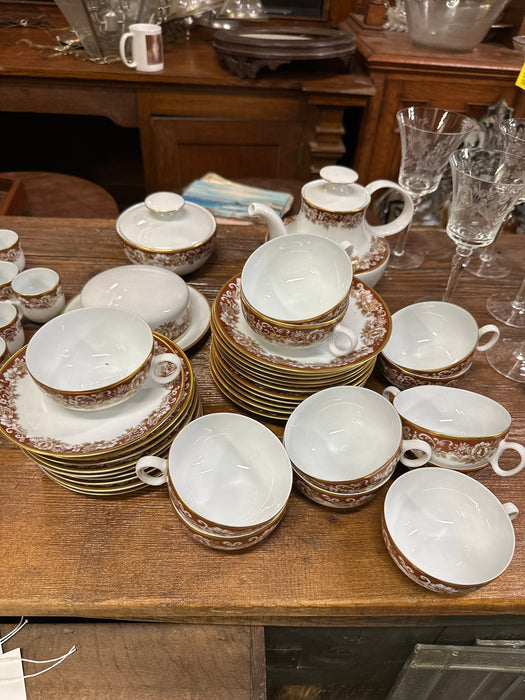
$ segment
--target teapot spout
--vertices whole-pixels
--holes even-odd
[[[261,203],[251,203],[248,207],[248,214],[251,216],[259,216],[263,218],[269,229],[269,238],[272,239],[286,234],[286,228],[282,220],[275,210],[269,206]]]

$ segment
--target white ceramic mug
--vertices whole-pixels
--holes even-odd
[[[164,67],[163,54],[162,29],[159,25],[143,23],[129,25],[129,32],[123,34],[120,39],[119,48],[121,58],[124,64],[131,68],[135,68],[141,72],[155,72],[162,71]],[[128,39],[131,43],[131,59],[126,55],[126,50]]]
[[[50,268],[39,267],[25,270],[16,276],[11,283],[15,298],[14,303],[22,316],[35,323],[45,323],[59,314],[65,305],[65,297],[60,282],[58,273]]]

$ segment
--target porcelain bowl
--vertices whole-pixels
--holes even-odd
[[[289,458],[281,442],[273,432],[256,420],[239,414],[227,413],[215,413],[203,416],[191,422],[178,433],[173,441],[168,459],[168,481],[172,498],[184,512],[186,519],[191,519],[194,525],[214,535],[219,527],[221,534],[235,536],[242,534],[250,534],[269,523],[287,505],[292,485],[292,470]]]
[[[136,204],[122,212],[117,219],[116,226],[117,235],[129,260],[135,264],[163,266],[180,275],[186,275],[200,268],[212,255],[216,241],[216,221],[211,212],[199,205],[185,200],[177,194],[168,192],[157,192],[146,198],[145,202]]]
[[[391,484],[385,498],[383,510],[383,535],[387,549],[396,565],[413,581],[436,593],[465,593],[476,589],[499,577],[510,564],[514,553],[515,537],[511,519],[517,515],[518,509],[511,503],[502,504],[488,489],[475,479],[459,472],[431,467],[425,467],[403,474]]]
[[[190,290],[183,278],[167,269],[148,265],[137,265],[120,266],[108,269],[96,275],[85,284],[80,294],[80,302],[83,307],[110,307],[126,309],[139,315],[147,322],[151,329],[174,341],[189,328],[191,320],[190,299]]]
[[[160,382],[165,383],[162,374],[164,368],[158,367],[156,360],[162,358],[173,363],[172,370],[166,376],[166,381],[170,381],[179,375],[181,367],[180,358],[170,355],[153,356],[153,335],[149,326],[140,316],[124,309],[110,308],[82,308],[54,318],[39,328],[29,341],[25,355],[28,372],[40,389],[57,403],[68,408],[80,410],[97,410],[121,403],[137,392],[157,368]]]

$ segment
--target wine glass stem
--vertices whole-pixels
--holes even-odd
[[[512,308],[519,313],[525,313],[525,276],[520,288],[517,294],[511,303]]]
[[[472,248],[467,246],[458,244],[456,247],[456,252],[452,259],[450,273],[444,295],[442,301],[450,302],[452,298],[460,276],[461,270],[465,267],[472,252]]]
[[[412,226],[413,222],[415,218],[417,209],[422,199],[422,197],[414,195],[410,195],[413,202],[414,212],[412,220],[406,228],[401,231],[398,235],[395,247],[393,251],[393,255],[398,257],[403,255],[405,251],[408,234]]]

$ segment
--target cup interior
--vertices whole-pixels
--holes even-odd
[[[168,459],[170,481],[181,501],[195,513],[211,522],[226,526],[239,527],[252,527],[266,522],[275,516],[286,504],[292,487],[292,471],[289,459],[280,440],[267,428],[253,419],[238,414],[217,413],[206,415],[196,419],[183,428],[174,439]]]
[[[20,273],[12,282],[12,287],[15,293],[25,296],[30,296],[44,293],[52,290],[59,284],[59,276],[54,270],[47,268],[30,268]]]
[[[35,380],[48,387],[61,391],[87,391],[111,386],[133,375],[150,357],[153,346],[153,334],[147,323],[137,315],[125,310],[110,308],[89,308],[75,310],[49,321],[36,332],[29,342],[26,353],[26,362],[29,373]]]
[[[392,459],[400,446],[401,436],[401,422],[395,408],[378,393],[361,387],[344,386],[328,388],[315,393],[303,401],[291,414],[286,424],[283,441],[292,463],[308,476],[327,482],[343,482],[364,477],[373,473]]]
[[[511,416],[501,404],[481,394],[457,388],[434,385],[422,385],[404,390],[395,397],[393,405],[402,417],[425,430],[452,437],[477,438],[492,437],[507,432],[511,423]]]
[[[267,241],[252,253],[244,265],[241,276],[242,292],[251,306],[260,313],[272,319],[284,321],[300,321],[316,318],[328,312],[341,302],[349,292],[352,279],[352,266],[350,257],[339,245],[328,239],[314,234],[291,234]]]
[[[478,339],[478,326],[471,314],[461,307],[445,302],[420,302],[403,308],[392,315],[392,331],[391,336],[383,351],[385,357],[398,366],[416,371],[430,371],[451,366],[466,358],[475,349]]]
[[[8,261],[4,261],[0,260],[0,285],[5,285],[10,283],[19,272],[18,268],[15,264]]]
[[[6,326],[14,321],[18,314],[15,306],[9,302],[5,301],[0,301],[0,327]]]
[[[515,540],[513,526],[502,505],[488,489],[471,477],[454,471],[431,467],[424,467],[404,474],[393,482],[386,495],[384,506],[385,523],[393,542],[407,560],[426,574],[445,582],[463,586],[478,585],[491,580],[503,572],[513,557]]]
[[[15,231],[8,229],[0,229],[0,250],[9,248],[16,244],[19,239]]]

